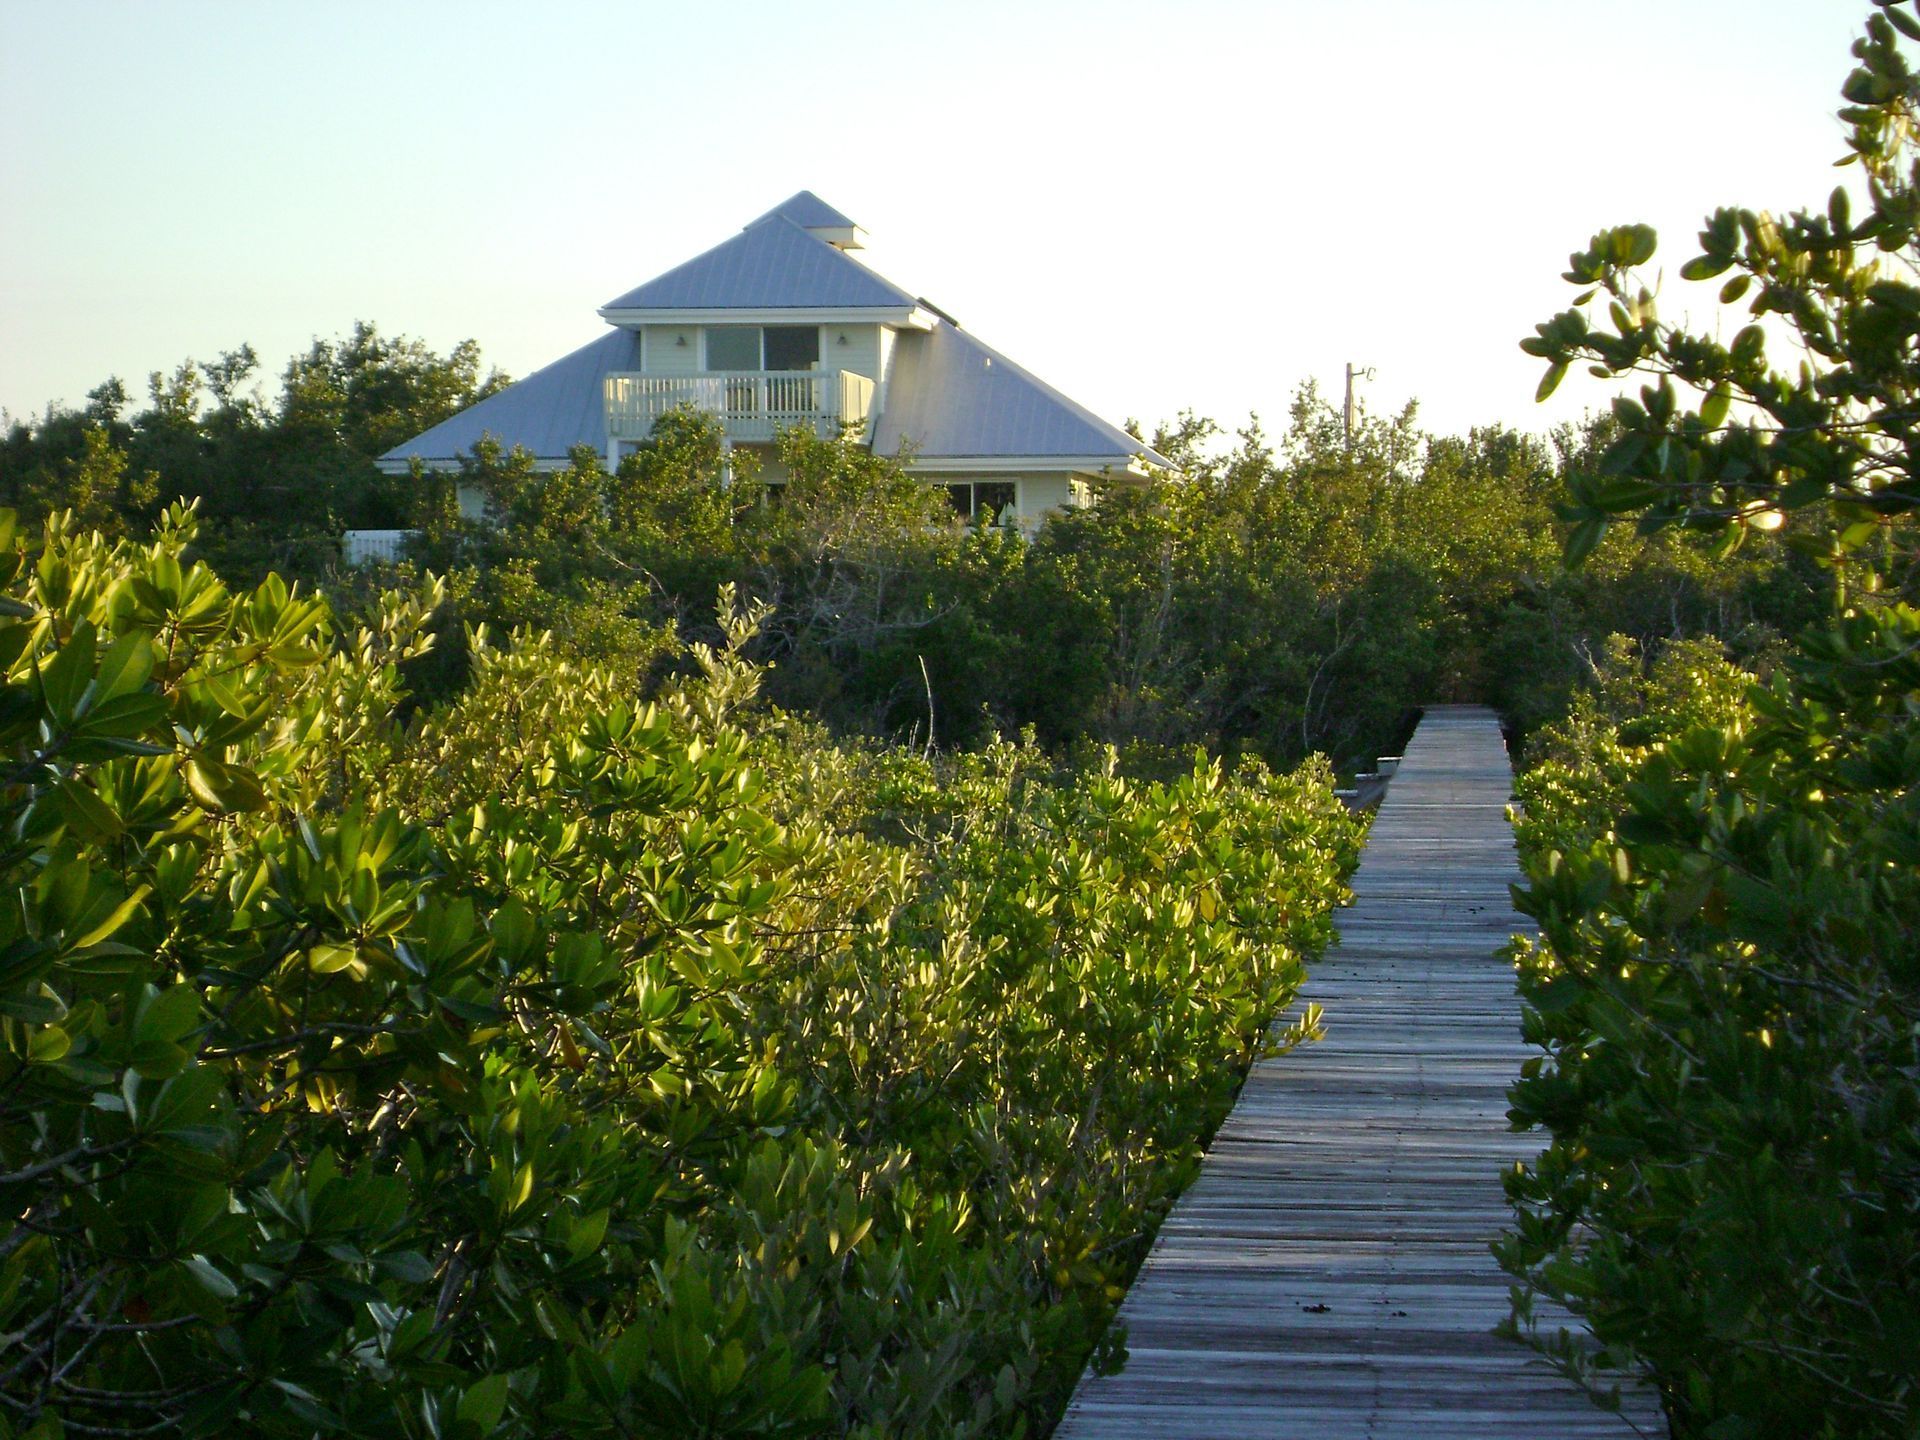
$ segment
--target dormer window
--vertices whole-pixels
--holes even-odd
[[[820,330],[818,326],[741,326],[707,326],[705,333],[706,355],[705,368],[709,371],[811,371],[820,367]]]

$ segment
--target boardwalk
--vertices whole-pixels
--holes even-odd
[[[1494,715],[1476,706],[1429,709],[1380,810],[1355,882],[1356,904],[1342,915],[1342,944],[1317,967],[1305,995],[1325,1007],[1324,1041],[1255,1067],[1194,1184],[1170,1215],[1122,1310],[1131,1358],[1121,1375],[1082,1380],[1059,1440],[1505,1440],[1634,1435],[1633,1426],[1596,1408],[1519,1346],[1489,1333],[1506,1312],[1506,1281],[1487,1249],[1507,1215],[1498,1172],[1540,1145],[1506,1130],[1504,1092],[1524,1055],[1512,971],[1494,953],[1520,922],[1505,890],[1517,873],[1505,807],[1511,791],[1508,759]]]

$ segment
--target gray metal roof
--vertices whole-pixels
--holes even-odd
[[[583,443],[601,450],[606,438],[603,377],[610,371],[634,371],[640,368],[639,337],[636,332],[616,329],[381,455],[380,462],[403,464],[417,457],[428,465],[448,465],[488,435],[507,448],[522,447],[544,461],[563,461],[571,449]]]
[[[760,218],[737,236],[603,306],[603,311],[713,309],[911,308],[915,298],[782,214],[784,207]]]
[[[852,220],[823,201],[811,191],[803,190],[749,224],[748,228],[762,220],[779,217],[788,219],[804,228],[846,230],[859,228]]]
[[[908,451],[919,458],[1109,457],[1116,467],[1140,453],[1158,465],[1167,463],[1140,440],[1103,420],[959,328],[941,322],[926,332],[902,332],[896,342],[883,410],[871,426],[875,452],[889,456]]]

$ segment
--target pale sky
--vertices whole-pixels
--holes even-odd
[[[142,397],[148,372],[252,343],[273,393],[287,356],[364,318],[442,349],[472,336],[491,362],[519,377],[605,332],[597,306],[720,241],[798,189],[812,189],[869,231],[868,263],[1105,418],[1156,421],[1188,407],[1235,425],[1254,410],[1277,432],[1296,384],[1314,376],[1337,402],[1345,361],[1375,368],[1361,395],[1376,412],[1419,398],[1423,423],[1441,433],[1495,420],[1533,430],[1603,405],[1610,390],[1574,374],[1548,407],[1531,403],[1540,368],[1516,343],[1572,297],[1559,272],[1596,227],[1639,220],[1660,228],[1667,309],[1711,321],[1711,290],[1678,281],[1702,215],[1720,203],[1783,210],[1823,204],[1844,146],[1835,110],[1866,0],[1373,0],[1190,0],[1182,5],[1062,0],[509,3],[0,0],[0,408],[23,417],[118,374]]]

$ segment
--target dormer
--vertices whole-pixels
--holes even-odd
[[[761,221],[776,217],[787,219],[826,243],[844,252],[863,248],[865,233],[859,226],[808,190],[803,190],[743,228],[750,229]]]

